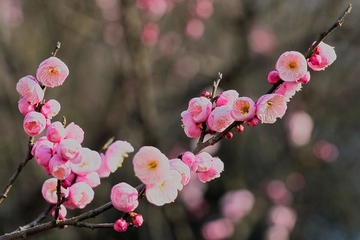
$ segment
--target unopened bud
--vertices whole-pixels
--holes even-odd
[[[239,124],[241,125],[237,125],[235,129],[236,129],[236,131],[240,133],[244,132],[244,130],[245,130],[243,125]]]
[[[225,134],[225,138],[230,139],[233,137],[233,133],[232,132],[228,132]]]
[[[207,91],[205,91],[200,95],[203,97],[210,98],[211,97],[211,93]]]
[[[255,116],[255,117],[248,121],[247,120],[247,125],[250,126],[256,126],[259,122],[259,120],[257,116]]]

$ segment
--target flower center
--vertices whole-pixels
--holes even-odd
[[[156,169],[158,164],[156,163],[158,162],[154,160],[150,162],[148,166],[149,166],[149,169]]]
[[[289,64],[289,68],[291,69],[295,69],[297,67],[297,63],[295,61],[291,61]]]

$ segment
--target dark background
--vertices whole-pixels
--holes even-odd
[[[84,146],[97,150],[111,137],[129,141],[136,150],[145,145],[154,145],[171,158],[192,147],[192,141],[186,138],[181,127],[180,113],[187,108],[188,101],[210,87],[218,72],[223,72],[222,89],[235,89],[243,96],[249,96],[255,100],[271,88],[266,79],[267,73],[272,70],[281,52],[292,50],[304,53],[318,35],[332,24],[350,2],[334,0],[212,0],[213,12],[205,9],[203,14],[196,12],[197,0],[157,1],[152,10],[138,9],[135,0],[24,1],[0,0],[0,186],[2,190],[26,152],[28,138],[22,129],[23,116],[17,110],[18,95],[15,88],[18,79],[29,74],[34,75],[39,63],[49,56],[58,40],[62,44],[57,56],[67,64],[71,73],[62,87],[46,90],[46,98],[56,98],[63,108],[55,120],[60,120],[62,115],[85,130]],[[325,42],[335,47],[338,59],[326,71],[312,72],[312,80],[290,101],[286,116],[274,124],[245,127],[245,132],[234,136],[232,140],[223,140],[218,151],[213,153],[225,162],[225,170],[221,177],[207,184],[200,209],[190,210],[180,196],[175,203],[159,208],[142,201],[137,211],[144,215],[145,222],[142,227],[120,234],[111,229],[92,230],[72,227],[62,230],[53,229],[28,238],[31,239],[179,239],[202,239],[201,228],[207,222],[221,217],[221,198],[228,191],[242,189],[250,190],[255,198],[255,205],[247,215],[235,224],[235,231],[230,239],[267,239],[272,222],[268,220],[271,208],[280,203],[296,212],[296,225],[291,231],[289,239],[360,239],[360,182],[359,145],[360,141],[359,106],[360,94],[359,19],[360,1],[354,0],[352,13],[346,18],[344,25],[329,36]],[[41,185],[48,177],[35,161],[29,161],[6,199],[0,206],[0,233],[10,232],[36,218],[47,206],[41,195]],[[132,153],[122,167],[95,189],[95,199],[86,209],[67,212],[70,217],[108,202],[111,186],[123,180],[138,186],[131,164]],[[204,24],[204,32],[195,38],[186,34],[186,25],[193,18]],[[274,200],[268,195],[268,182],[280,180],[279,191],[285,191],[286,199]],[[157,40],[142,39],[141,31],[148,22],[157,24],[159,31]],[[90,221],[97,222],[114,222],[122,214],[112,209]],[[311,137],[298,144],[291,135],[297,125],[300,133],[309,132]],[[300,119],[293,127],[289,122],[297,113],[302,113],[311,125]],[[298,177],[294,184],[288,176],[295,172]],[[193,211],[200,211],[200,215],[195,215]]]

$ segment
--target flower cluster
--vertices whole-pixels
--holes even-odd
[[[302,86],[310,81],[310,73],[307,69],[308,66],[316,71],[323,70],[328,66],[337,58],[334,49],[323,42],[316,47],[312,56],[307,60],[301,53],[294,51],[289,51],[282,54],[277,61],[275,65],[275,70],[270,71],[267,77],[269,83],[278,85],[273,92],[261,96],[255,103],[251,98],[244,96],[240,96],[236,90],[226,90],[216,97],[207,92],[200,97],[192,98],[189,102],[187,110],[183,111],[181,114],[184,131],[187,136],[191,138],[197,138],[204,134],[222,132],[228,128],[234,121],[238,122],[237,130],[240,132],[244,131],[242,125],[245,121],[249,126],[254,126],[258,124],[259,120],[263,123],[274,123],[277,119],[283,117],[287,109],[287,104],[295,93],[301,90]]]
[[[33,145],[31,152],[37,162],[47,173],[53,177],[45,181],[42,188],[42,194],[45,200],[52,204],[57,204],[59,199],[57,191],[59,182],[61,184],[60,193],[60,198],[67,198],[60,207],[59,216],[60,220],[65,218],[66,214],[66,208],[83,208],[94,199],[94,194],[93,188],[100,184],[100,178],[108,177],[113,172],[122,165],[123,159],[128,156],[127,154],[135,150],[127,141],[117,141],[111,144],[107,149],[105,153],[99,153],[81,145],[84,139],[84,132],[81,127],[72,122],[66,126],[59,121],[51,122],[51,119],[59,113],[61,107],[59,102],[53,99],[46,101],[44,99],[44,87],[56,87],[62,85],[69,73],[67,66],[59,59],[55,57],[50,57],[41,63],[36,72],[36,78],[29,75],[22,78],[18,81],[16,88],[21,96],[18,105],[20,112],[25,115],[24,120],[23,127],[26,133],[32,137],[39,135],[45,130],[45,136],[40,137]]]

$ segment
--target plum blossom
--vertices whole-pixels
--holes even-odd
[[[306,74],[307,70],[307,62],[305,58],[301,53],[294,51],[289,51],[282,54],[277,61],[275,67],[281,79],[286,82],[293,82],[298,80],[304,76]]]
[[[26,99],[31,105],[39,103],[42,100],[44,96],[44,92],[37,81],[34,76],[28,75],[19,80],[16,86],[16,89],[19,94]]]
[[[101,153],[100,154],[101,160],[101,164],[100,168],[96,171],[98,174],[100,178],[105,178],[109,176],[111,172],[106,163],[106,158],[105,154]]]
[[[187,110],[190,114],[193,119],[196,123],[203,122],[206,120],[210,113],[212,108],[212,104],[210,100],[208,98],[204,97],[195,97],[197,98],[193,98],[189,101],[189,105]]]
[[[225,130],[234,120],[231,116],[230,114],[232,109],[232,107],[227,105],[222,105],[224,106],[217,107],[211,112],[207,120],[207,124],[210,129],[217,132],[221,132]]]
[[[77,159],[79,163],[81,160],[82,159],[78,158],[82,149],[82,148],[79,142],[74,139],[68,138],[69,139],[65,139],[61,140],[61,142],[57,144],[56,151],[57,149],[57,154],[64,159],[69,160]],[[77,163],[76,161],[72,161],[73,163]]]
[[[128,157],[128,153],[130,153],[134,151],[134,149],[131,145],[131,144],[126,141],[122,141],[118,140],[110,145],[106,151],[105,156],[106,156],[105,161],[108,168],[111,172],[116,172],[117,168],[121,167],[125,157]]]
[[[34,157],[38,164],[42,166],[47,167],[51,158],[53,154],[53,151],[54,143],[50,142],[45,136],[40,138],[34,143],[31,153]]]
[[[239,96],[238,92],[235,90],[228,90],[223,92],[222,92],[219,96],[216,101],[216,106],[218,107],[226,105],[231,106],[233,105],[233,103]]]
[[[195,161],[195,156],[192,152],[188,151],[184,153],[183,154],[181,160],[189,167],[191,168],[193,164]]]
[[[88,174],[84,175],[78,175],[76,179],[76,182],[83,182],[87,184],[91,187],[93,188],[99,186],[100,184],[100,178],[97,172],[89,172]]]
[[[25,115],[30,112],[33,111],[35,111],[35,105],[33,105],[29,102],[23,97],[21,97],[18,102],[18,108],[21,114]]]
[[[48,166],[51,173],[54,177],[60,180],[63,180],[68,177],[71,171],[70,165],[68,161],[62,158],[57,154],[56,154],[52,156],[53,157],[49,160],[49,164]]]
[[[45,129],[46,125],[46,118],[40,113],[33,111],[26,114],[23,123],[23,127],[26,134],[32,137],[37,135],[39,134]]]
[[[94,196],[94,192],[92,188],[87,184],[83,182],[79,182],[75,183],[69,187],[69,200],[65,203],[69,202],[69,205],[65,204],[64,205],[69,208],[78,208],[82,209],[93,200]]]
[[[79,175],[86,175],[91,172],[93,172],[99,169],[101,165],[101,158],[98,152],[92,150],[88,148],[83,147],[80,154],[79,158],[82,160],[78,163],[73,163],[73,161],[71,161],[71,170],[75,173]]]
[[[133,225],[133,226],[138,227],[139,227],[143,224],[144,220],[142,215],[137,213],[133,213],[135,214],[130,214],[131,216],[131,221]]]
[[[224,170],[224,165],[222,161],[217,157],[213,157],[211,162],[211,166],[207,171],[203,172],[199,172],[198,175],[199,180],[204,183],[207,182],[208,182],[216,178],[220,177],[220,173]]]
[[[288,102],[289,102],[291,98],[295,95],[295,93],[300,91],[302,89],[302,85],[299,80],[299,82],[283,82],[275,91],[276,94],[280,94],[284,96],[287,103]]]
[[[44,86],[53,88],[62,85],[65,80],[69,74],[69,70],[65,63],[56,57],[51,57],[41,62],[36,72],[36,77]]]
[[[47,128],[46,133],[46,137],[47,135],[48,140],[54,143],[59,143],[66,135],[66,131],[62,123],[58,121],[51,123]]]
[[[110,196],[111,201],[114,207],[120,211],[126,212],[130,212],[135,210],[139,204],[138,199],[138,192],[135,188],[124,182],[121,182],[112,187],[111,193]]]
[[[42,190],[42,194],[45,200],[50,203],[52,204],[56,204],[57,202],[57,181],[59,181],[55,178],[49,178],[43,183]],[[61,187],[61,193],[63,197],[67,197],[69,193],[69,189],[64,189],[66,188]]]
[[[144,184],[153,184],[158,185],[164,181],[170,170],[170,166],[168,158],[156,148],[151,146],[145,146],[140,148],[138,152],[134,155],[133,159],[133,163],[135,174]]]
[[[330,65],[335,61],[337,57],[334,48],[329,45],[322,42],[320,42],[320,43],[315,49],[313,54],[308,60],[308,64],[311,69],[315,71],[319,71],[323,70]]]
[[[257,117],[261,120],[262,123],[273,123],[275,122],[277,118],[281,118],[283,117],[285,113],[287,108],[286,99],[285,97],[279,94],[266,94],[260,97],[257,102],[256,105],[256,113]]]
[[[201,136],[201,131],[202,131],[198,124],[194,121],[191,115],[188,111],[183,111],[181,114],[184,131],[188,138],[197,138]]]
[[[212,156],[209,153],[205,152],[201,152],[195,156],[195,161],[192,166],[191,169],[192,172],[204,172],[208,171],[211,167]]]
[[[255,109],[255,104],[253,100],[247,97],[242,97],[238,98],[234,101],[232,109],[230,114],[232,118],[236,120],[237,121],[246,121],[252,119],[255,115],[256,107]]]
[[[180,173],[178,171],[174,170],[168,170],[170,171],[166,176],[164,180],[159,184],[152,184],[146,185],[146,197],[149,202],[155,205],[160,206],[164,205],[165,204],[173,202],[176,198],[178,194],[178,190],[180,190],[184,187],[181,183],[182,178]]]
[[[72,122],[66,126],[66,133],[67,131],[65,138],[71,138],[76,140],[81,144],[83,142],[84,138],[84,132],[81,127]]]
[[[41,108],[41,113],[48,119],[52,119],[52,117],[56,116],[59,112],[61,108],[60,104],[57,100],[51,99],[50,98]]]
[[[175,158],[169,160],[170,165],[170,169],[178,171],[181,175],[182,179],[181,178],[181,183],[183,186],[187,185],[187,184],[190,180],[191,175],[190,174],[190,169],[181,159]]]

